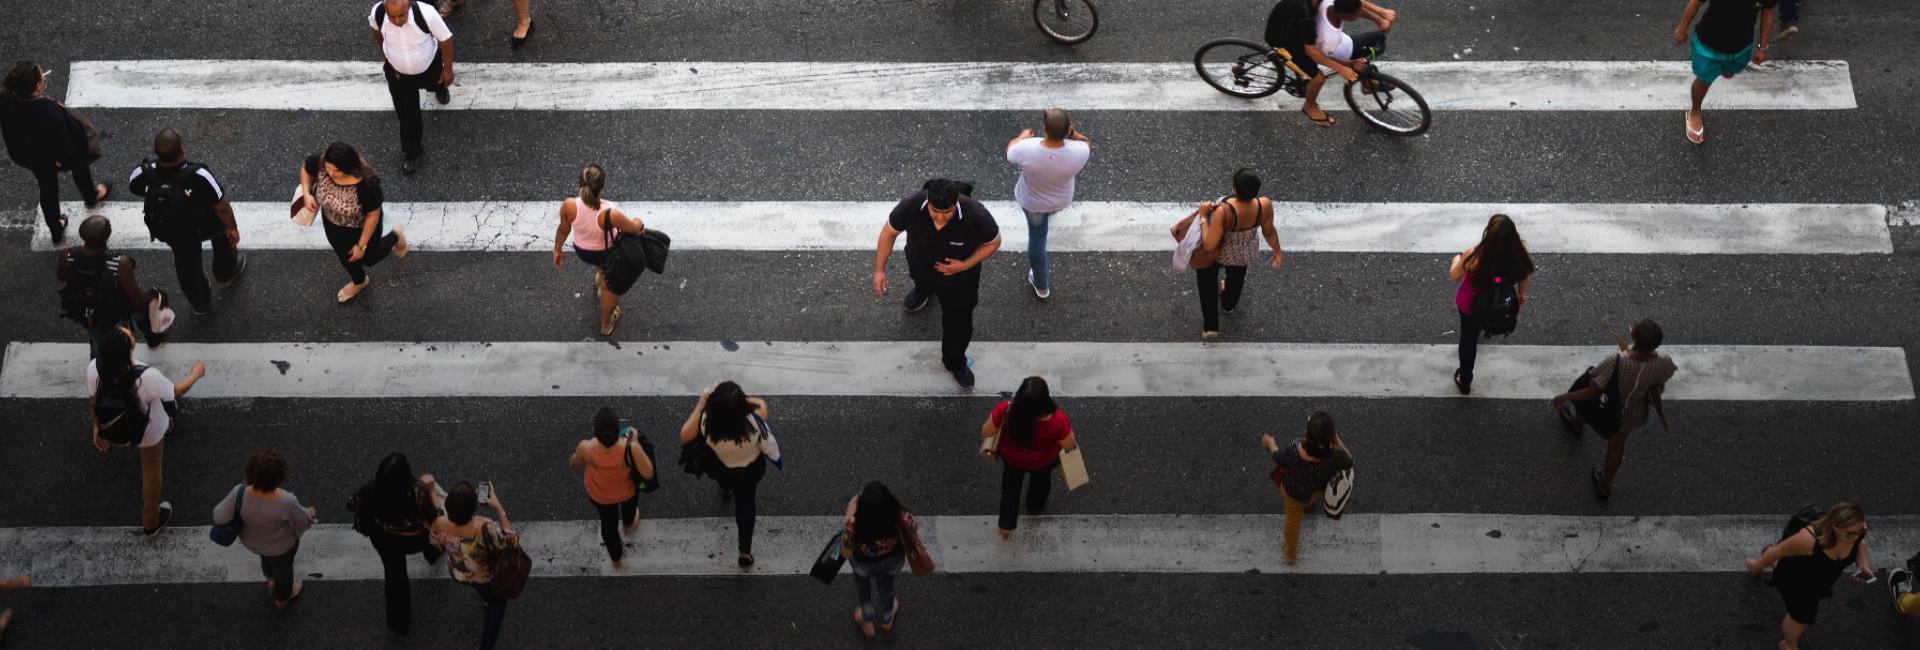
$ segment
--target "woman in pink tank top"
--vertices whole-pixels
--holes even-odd
[[[564,249],[570,237],[575,252],[581,262],[599,269],[606,263],[606,250],[619,232],[637,236],[644,233],[644,225],[639,219],[629,217],[614,204],[601,198],[605,183],[605,172],[598,164],[588,164],[580,170],[578,196],[563,200],[553,248],[553,263],[556,269],[564,269],[565,259]],[[599,328],[602,336],[610,336],[621,315],[618,306],[620,295],[608,288],[603,274],[596,270],[596,290],[599,308]]]

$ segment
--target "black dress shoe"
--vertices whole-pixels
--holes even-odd
[[[437,103],[441,105],[446,105],[450,103],[450,89],[442,87],[434,91],[434,96]]]
[[[411,157],[404,160],[402,166],[402,173],[406,176],[412,176],[417,170],[417,158],[411,158]]]
[[[54,244],[58,245],[64,242],[67,228],[69,224],[67,217],[59,216],[54,223],[49,224],[50,232],[50,241]]]
[[[932,297],[930,293],[924,292],[916,286],[908,292],[903,301],[903,310],[910,313],[919,311],[928,305]]]

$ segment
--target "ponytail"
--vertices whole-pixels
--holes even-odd
[[[596,164],[589,164],[582,167],[579,176],[579,201],[590,209],[598,210],[601,206],[601,196],[604,190],[605,182],[605,173],[602,167]]]

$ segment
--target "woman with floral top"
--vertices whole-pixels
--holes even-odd
[[[485,604],[481,650],[491,650],[497,642],[507,603],[492,592],[489,560],[491,556],[491,539],[510,538],[517,535],[506,516],[497,491],[490,488],[487,503],[493,510],[499,521],[476,515],[479,505],[478,493],[472,483],[462,482],[453,486],[437,505],[445,512],[433,525],[433,531],[443,539],[450,574],[456,581],[473,587]]]
[[[891,631],[899,607],[894,588],[895,579],[906,563],[906,548],[914,534],[914,518],[881,482],[869,482],[848,504],[841,552],[851,565],[859,605],[854,612],[854,620],[864,636],[874,638],[876,622],[881,631]],[[876,590],[880,606],[874,605]]]

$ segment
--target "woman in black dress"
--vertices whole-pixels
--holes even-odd
[[[1767,546],[1761,556],[1746,560],[1747,573],[1758,575],[1768,566],[1774,567],[1773,584],[1780,592],[1788,613],[1782,622],[1784,639],[1778,645],[1783,650],[1797,650],[1800,638],[1817,617],[1819,600],[1832,597],[1832,587],[1849,564],[1856,565],[1856,576],[1872,576],[1865,539],[1867,528],[1864,512],[1855,502],[1841,500],[1806,527],[1787,535],[1781,542]]]

